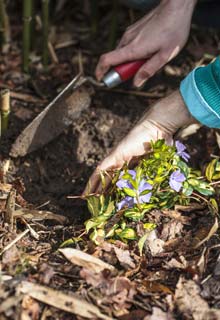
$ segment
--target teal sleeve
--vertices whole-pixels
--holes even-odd
[[[180,89],[181,94],[185,103],[193,117],[203,124],[209,127],[214,128],[220,128],[220,57],[216,57],[215,61],[204,67],[199,67],[195,69],[181,82]]]

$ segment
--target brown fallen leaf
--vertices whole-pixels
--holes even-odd
[[[113,318],[103,314],[100,311],[95,305],[89,303],[78,296],[74,295],[70,292],[66,294],[60,291],[52,289],[51,288],[26,281],[23,281],[17,288],[17,293],[27,294],[31,297],[46,304],[50,305],[58,309],[64,310],[64,311],[84,317],[88,319],[93,319],[98,318],[96,319],[112,320]]]
[[[166,241],[177,238],[176,237],[176,236],[180,236],[183,228],[183,224],[179,221],[175,220],[171,220],[163,225],[163,229],[161,233],[161,239],[165,241]]]
[[[152,281],[144,280],[143,282],[142,280],[142,285],[144,286],[147,291],[147,292],[158,293],[173,294],[172,290],[168,287],[162,284],[157,281]]]
[[[14,212],[14,217],[17,218],[22,217],[27,220],[39,220],[37,221],[46,220],[54,220],[60,223],[60,224],[64,224],[68,222],[68,218],[64,216],[52,213],[53,212],[47,211],[38,210],[21,208],[15,211]]]
[[[209,307],[208,303],[199,295],[201,291],[199,287],[195,282],[191,280],[187,280],[181,277],[180,278],[176,286],[175,297],[175,302],[177,307],[182,314],[186,319],[203,320],[216,320],[220,319],[220,310]]]
[[[146,244],[150,250],[152,256],[156,256],[160,253],[164,251],[163,248],[165,242],[157,237],[157,233],[156,230],[152,230],[149,234],[148,238],[146,240]]]
[[[132,258],[131,258],[129,250],[127,250],[112,244],[107,242],[105,242],[102,244],[102,248],[104,251],[112,253],[112,251],[115,252],[116,257],[120,264],[122,266],[127,269],[131,268],[133,269],[135,268],[135,264]],[[112,254],[111,255],[112,257]]]
[[[107,269],[111,271],[115,271],[116,269],[111,265],[105,262],[100,259],[86,253],[82,251],[71,248],[66,248],[62,249],[59,249],[59,253],[60,252],[72,263],[85,268],[94,272],[98,273],[104,270],[105,269]]]
[[[207,228],[200,230],[199,231],[196,236],[193,240],[193,246],[195,249],[199,247],[205,242],[209,240],[216,232],[218,230],[218,226],[219,226],[217,217],[216,216],[215,221],[211,228],[208,225],[208,231]],[[203,239],[201,239],[200,235],[202,232]]]
[[[105,271],[97,273],[84,268],[80,272],[81,277],[86,280],[87,284],[91,285],[95,288],[98,288],[103,295],[103,304],[113,304],[116,310],[122,309],[120,313],[116,312],[118,317],[119,313],[121,315],[127,313],[124,311],[131,307],[130,299],[131,301],[136,293],[136,288],[134,284],[127,278],[118,276],[116,277],[112,277],[111,274],[105,272]]]
[[[31,319],[32,320],[37,320],[39,319],[40,309],[39,303],[28,295],[25,295],[23,298],[22,303],[21,320]]]

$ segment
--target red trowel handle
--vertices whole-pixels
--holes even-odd
[[[139,61],[135,61],[122,64],[115,67],[114,68],[115,71],[119,74],[122,81],[125,81],[131,79],[137,72],[140,68],[146,61],[147,60],[137,60]]]
[[[106,85],[106,86],[111,88],[116,86],[122,82],[126,81],[132,78],[137,72],[140,68],[146,61],[147,60],[136,60],[138,61],[129,62],[119,65],[115,67],[109,72],[104,76],[103,81]]]

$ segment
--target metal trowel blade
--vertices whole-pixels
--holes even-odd
[[[78,76],[72,80],[65,88],[20,134],[12,146],[10,153],[10,157],[16,157],[23,156],[42,147],[51,141],[64,131],[63,130],[73,123],[73,121],[80,117],[81,113],[89,107],[91,100],[90,94],[83,84],[85,82],[85,78]]]

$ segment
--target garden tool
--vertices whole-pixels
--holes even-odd
[[[80,117],[81,113],[89,107],[91,100],[91,92],[85,84],[89,83],[95,86],[105,86],[111,88],[133,77],[142,65],[144,64],[145,60],[138,60],[140,61],[131,62],[119,65],[106,74],[101,83],[90,77],[85,77],[81,75],[76,76],[50,104],[26,127],[18,137],[12,146],[10,153],[10,156],[15,157],[23,156],[40,148],[48,143],[62,133],[64,129],[71,125],[74,121]]]

